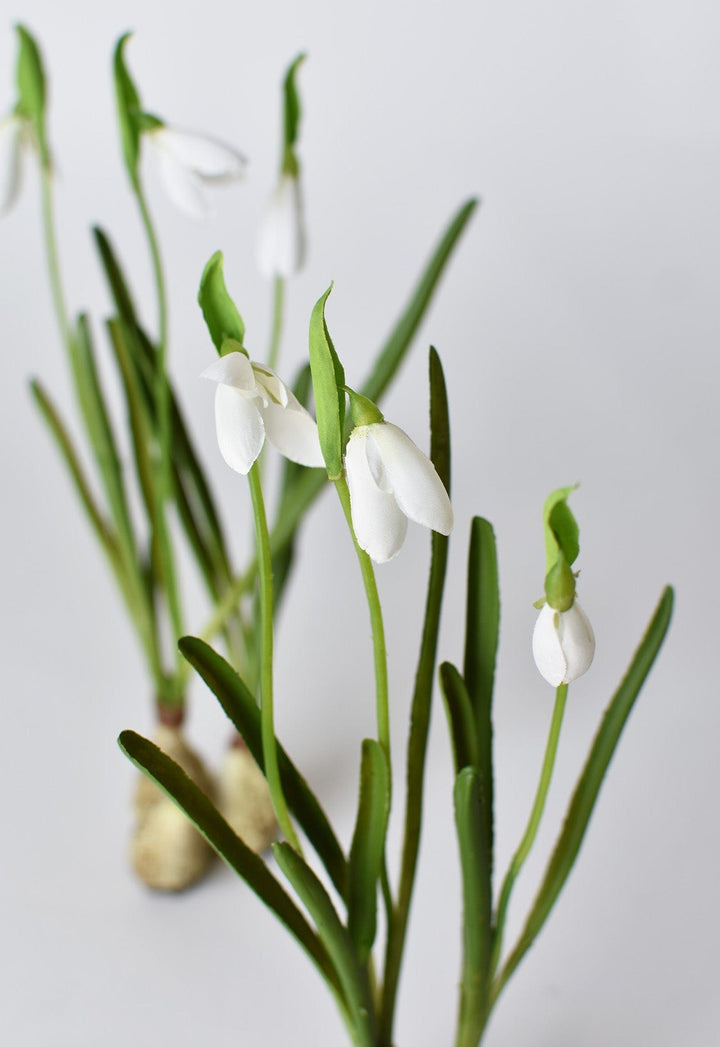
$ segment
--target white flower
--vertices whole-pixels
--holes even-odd
[[[358,544],[375,562],[387,562],[398,553],[405,538],[408,518],[442,534],[449,535],[453,524],[453,513],[448,495],[432,463],[400,428],[386,421],[356,427],[351,434],[346,449],[345,466],[350,494],[352,520]]]
[[[0,215],[8,211],[16,199],[20,185],[24,124],[22,119],[16,115],[11,115],[0,121]]]
[[[170,198],[178,208],[193,218],[208,218],[213,212],[205,191],[208,185],[225,183],[238,180],[245,175],[246,159],[233,148],[207,136],[181,131],[161,125],[146,133],[148,142],[155,152],[161,179]]]
[[[548,683],[555,687],[572,682],[585,673],[591,665],[595,650],[595,641],[593,631],[586,615],[576,600],[567,611],[558,611],[546,603],[541,610],[535,625],[532,641],[533,656],[539,672]]]
[[[262,274],[268,278],[280,277],[289,278],[302,267],[305,256],[305,237],[303,213],[299,179],[288,173],[282,173],[272,197],[260,233],[258,245],[258,265]]]
[[[320,467],[324,464],[315,421],[290,390],[269,368],[251,362],[243,353],[237,351],[221,356],[203,372],[202,376],[218,383],[215,398],[215,416],[217,437],[221,454],[230,467],[243,475],[247,474],[261,451],[265,438],[286,457],[302,465]]]

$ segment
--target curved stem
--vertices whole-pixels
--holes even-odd
[[[63,288],[55,228],[54,212],[51,183],[51,171],[45,164],[41,164],[42,209],[43,217],[43,226],[48,268],[54,307],[63,340],[69,349],[72,338]]]
[[[387,659],[382,611],[371,559],[358,545],[352,524],[349,489],[344,475],[334,481],[346,519],[352,536],[361,571],[369,609],[373,642],[376,689],[376,708],[378,740],[385,751],[390,765],[390,739]]]
[[[260,663],[261,727],[263,755],[265,774],[279,826],[288,841],[298,853],[302,853],[299,841],[292,825],[282,789],[278,763],[277,746],[274,728],[273,691],[273,609],[272,568],[268,527],[257,461],[252,467],[248,475],[250,487],[256,535],[259,581],[260,626],[261,640]]]
[[[568,690],[568,684],[562,684],[557,688],[554,708],[539,782],[530,816],[524,834],[512,859],[503,883],[496,912],[494,937],[490,963],[490,978],[494,976],[501,955],[503,934],[507,911],[514,883],[530,851],[536,836],[542,816],[553,771]]]

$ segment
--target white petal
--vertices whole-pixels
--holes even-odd
[[[299,405],[299,409],[285,408],[274,403],[259,408],[264,421],[267,439],[284,456],[301,465],[312,467],[324,467],[324,461],[320,445],[316,422],[309,413]]]
[[[261,365],[253,364],[253,369],[258,390],[265,404],[274,402],[284,408],[290,401],[291,397],[299,407],[298,402],[286,385],[272,370]]]
[[[302,267],[305,255],[305,238],[303,212],[299,180],[287,174],[282,174],[273,195],[260,232],[258,247],[258,265],[262,274],[270,279],[276,276],[290,277]]]
[[[247,356],[239,351],[235,351],[220,356],[202,372],[201,377],[238,389],[252,395],[257,395],[257,390],[254,369]]]
[[[233,148],[215,139],[204,135],[172,129],[165,126],[151,133],[158,148],[171,153],[179,164],[193,171],[203,179],[214,181],[233,181],[243,177],[247,164],[246,158]]]
[[[217,438],[221,453],[226,463],[234,470],[244,475],[247,474],[261,451],[265,436],[265,432],[263,420],[257,408],[257,401],[249,398],[241,391],[228,385],[218,384],[215,396],[215,417]]]
[[[594,636],[589,621],[576,600],[568,611],[560,612],[546,604],[540,612],[533,632],[532,647],[535,663],[543,678],[554,687],[570,683],[586,672],[592,661],[595,648]]]
[[[0,122],[0,215],[9,210],[16,198],[19,190],[21,177],[21,140],[22,126],[20,120],[13,115]]]
[[[345,465],[350,495],[352,520],[358,544],[375,561],[379,563],[392,559],[402,547],[407,528],[407,520],[397,504],[393,495],[380,490],[371,473],[366,451],[369,426],[360,426],[352,431],[346,450]]]
[[[212,215],[212,208],[206,196],[200,176],[179,162],[173,153],[163,148],[157,148],[156,153],[159,174],[168,196],[179,209],[192,218],[202,220]],[[150,139],[154,139],[160,132],[151,132]]]
[[[448,494],[432,463],[400,427],[384,422],[369,425],[368,446],[368,457],[373,463],[373,469],[383,481],[382,488],[391,489],[399,507],[408,518],[441,534],[448,535],[453,527],[453,512]],[[374,461],[377,455],[381,462]]]

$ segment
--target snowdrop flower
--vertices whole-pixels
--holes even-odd
[[[532,641],[533,656],[539,672],[548,683],[555,687],[573,682],[588,670],[592,662],[595,650],[594,634],[588,619],[578,602],[574,600],[569,609],[560,611],[546,603],[541,610],[535,625]]]
[[[204,219],[212,215],[212,207],[207,198],[206,186],[235,181],[243,177],[246,166],[246,159],[233,148],[204,135],[176,130],[160,123],[146,133],[146,139],[156,155],[160,176],[169,197],[178,208],[193,218]]]
[[[408,519],[448,536],[453,526],[453,513],[448,495],[432,463],[400,428],[383,420],[358,426],[351,433],[346,449],[345,466],[350,495],[352,520],[358,544],[377,563],[389,561],[399,552],[405,537]]]
[[[220,357],[203,372],[202,376],[218,383],[215,398],[215,416],[217,437],[221,454],[230,467],[243,475],[247,474],[258,456],[266,439],[287,458],[302,465],[319,467],[324,464],[315,421],[290,390],[270,369],[250,361],[243,352],[233,351]]]
[[[270,202],[260,233],[258,248],[258,265],[262,274],[268,278],[280,277],[288,278],[300,270],[304,262],[306,242],[299,177],[285,171],[280,177]]]
[[[25,127],[23,119],[14,113],[0,121],[0,215],[6,213],[14,203],[19,191],[21,176],[21,166]]]

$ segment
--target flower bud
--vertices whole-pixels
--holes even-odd
[[[590,623],[576,599],[567,610],[558,610],[547,604],[541,610],[534,629],[532,641],[533,656],[539,672],[548,683],[555,687],[573,682],[587,671],[593,659],[595,648],[595,639]]]

